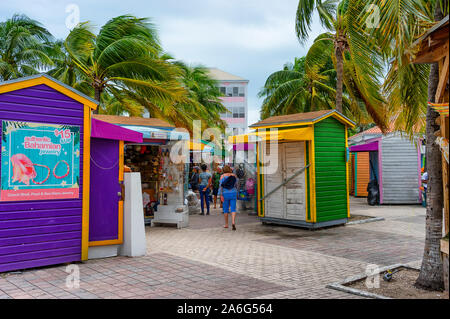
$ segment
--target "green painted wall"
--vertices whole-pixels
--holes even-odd
[[[316,184],[316,200],[317,222],[322,222],[348,218],[347,205],[346,162],[345,125],[332,117],[330,117],[316,124],[314,128],[315,146]]]

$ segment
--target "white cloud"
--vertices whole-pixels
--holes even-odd
[[[210,18],[198,19],[179,18],[175,19],[171,18],[164,21],[161,26],[161,36],[164,46],[170,48],[182,48],[186,46],[195,46],[200,49],[205,47],[212,48],[248,50],[254,51],[271,50],[272,48],[287,47],[291,47],[297,45],[293,29],[293,23],[280,19],[271,19],[270,23],[262,24],[236,24],[225,19],[214,19]]]
[[[255,123],[259,118],[259,109],[262,101],[256,96],[267,77],[273,72],[280,69],[283,64],[305,54],[307,49],[298,43],[294,30],[295,13],[299,0],[285,0],[281,1],[265,0],[191,0],[187,1],[171,0],[160,1],[136,0],[64,0],[60,1],[48,0],[0,0],[2,8],[0,12],[0,21],[7,19],[14,13],[23,13],[39,21],[45,26],[58,38],[64,38],[69,32],[65,26],[66,12],[66,5],[73,3],[79,5],[81,21],[89,21],[98,28],[108,20],[119,15],[130,14],[140,17],[150,17],[157,26],[164,49],[176,58],[191,63],[200,63],[206,66],[212,66],[249,79],[249,124]],[[315,17],[309,43],[323,30]]]

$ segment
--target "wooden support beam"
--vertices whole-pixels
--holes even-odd
[[[446,86],[448,82],[449,76],[449,54],[447,51],[447,54],[445,58],[445,61],[443,61],[443,65],[440,67],[439,74],[440,72],[439,78],[439,82],[438,87],[436,93],[435,102],[436,100],[439,104],[443,99],[444,95]]]
[[[449,48],[448,43],[448,42],[445,44],[435,45],[430,47],[424,46],[426,47],[421,48],[419,52],[416,56],[413,62],[413,63],[417,64],[428,63],[432,63],[437,62],[445,57],[448,53]]]

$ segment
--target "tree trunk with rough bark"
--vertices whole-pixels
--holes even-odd
[[[102,91],[100,87],[96,87],[96,86],[94,87],[95,91],[95,100],[99,102],[100,102],[101,94]],[[98,105],[97,109],[92,112],[95,114],[99,114],[99,109],[100,105]]]
[[[440,240],[442,239],[443,201],[442,174],[442,156],[439,146],[435,144],[436,137],[434,134],[439,128],[435,123],[436,119],[440,115],[430,107],[428,106],[426,124],[427,128],[426,130],[427,146],[426,144],[427,171],[429,176],[427,192],[426,232],[424,253],[421,271],[418,279],[416,285],[420,287],[435,290],[440,290],[444,288],[442,261],[440,251]],[[429,83],[429,96],[433,98],[436,92],[439,77],[439,69],[437,64],[433,64],[431,68]],[[434,98],[429,99],[434,103]]]
[[[441,128],[435,123],[440,114],[428,105],[426,123],[426,140],[427,138],[426,153],[428,178],[427,197],[426,228],[426,233],[424,253],[420,274],[416,284],[417,287],[433,290],[443,290],[444,286],[443,271],[443,267],[440,249],[440,244],[443,234],[443,192],[442,169],[442,156],[439,146],[435,144],[436,136],[433,134]],[[439,66],[435,62],[431,67],[429,81],[428,96],[429,102],[440,102],[435,100],[435,97],[439,81]],[[440,21],[443,17],[438,3],[434,20]]]
[[[336,85],[336,110],[342,113],[343,111],[342,105],[343,85],[343,49],[339,42],[338,43],[335,49],[336,63],[337,82]]]

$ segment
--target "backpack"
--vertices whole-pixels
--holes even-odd
[[[232,176],[227,176],[222,182],[222,187],[228,190],[230,190],[234,188],[236,183],[236,177]]]

